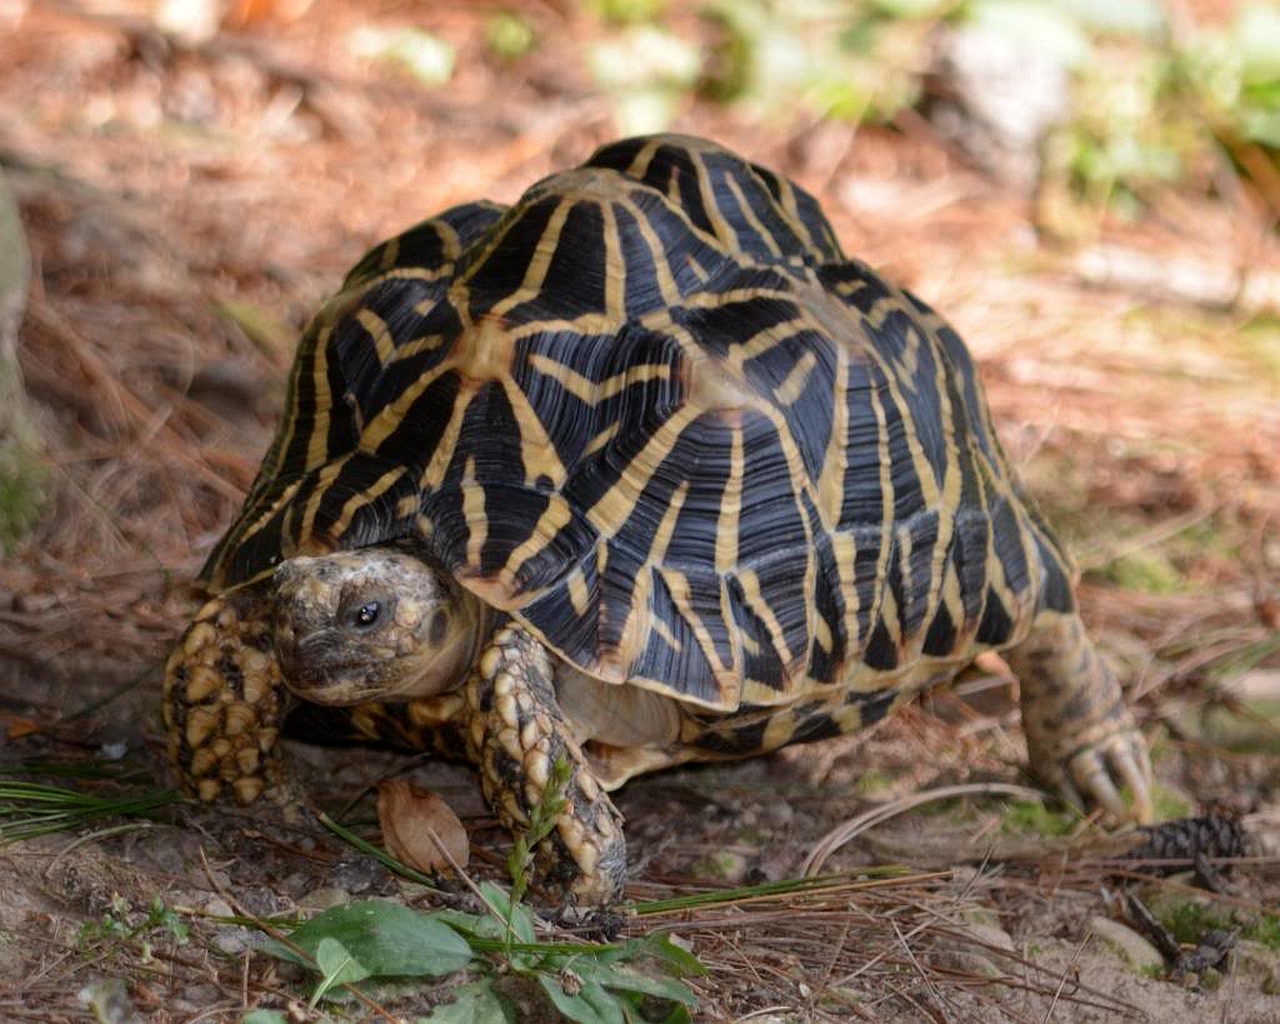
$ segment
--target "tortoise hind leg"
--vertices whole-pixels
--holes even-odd
[[[545,804],[553,764],[564,758],[570,770],[555,828],[535,851],[535,872],[541,884],[586,905],[606,904],[620,897],[627,867],[621,816],[597,781],[556,700],[551,656],[539,642],[516,624],[501,626],[482,653],[465,687],[470,754],[479,767],[484,795],[503,826],[517,835],[528,831],[534,809]]]
[[[1021,683],[1022,717],[1032,770],[1078,804],[1081,795],[1120,819],[1135,818],[1142,823],[1151,820],[1151,768],[1145,741],[1135,725],[1113,673],[1095,647],[1077,613],[1041,609],[1027,638],[1003,653]],[[1127,789],[1131,804],[1127,804],[1121,792]]]

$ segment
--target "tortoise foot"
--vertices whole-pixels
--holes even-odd
[[[212,599],[201,609],[171,655],[167,665],[164,689],[164,717],[169,739],[169,755],[184,789],[206,802],[227,796],[247,805],[280,783],[278,747],[281,723],[287,707],[278,664],[271,647],[268,617],[262,614],[262,595],[252,592],[241,592]]]
[[[1134,723],[1117,680],[1091,641],[1077,615],[1043,612],[1028,638],[1007,653],[1021,684],[1022,715],[1032,770],[1077,807],[1093,803],[1120,820],[1150,821],[1152,816],[1152,771],[1146,742]]]
[[[500,628],[482,655],[467,685],[470,747],[480,769],[483,792],[501,823],[514,834],[529,836],[534,842],[534,883],[549,893],[581,906],[600,906],[616,901],[622,893],[626,864],[622,818],[594,776],[559,707],[552,683],[552,664],[546,649],[521,627],[510,625]],[[544,836],[532,833],[533,826],[551,814]]]

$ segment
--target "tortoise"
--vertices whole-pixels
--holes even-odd
[[[536,857],[542,883],[571,903],[606,904],[620,897],[626,861],[621,817],[606,794],[636,774],[685,762],[740,758],[865,727],[923,688],[950,679],[981,651],[1001,650],[1017,676],[1031,766],[1042,779],[1119,817],[1150,818],[1150,761],[1116,680],[1081,625],[1068,557],[1023,493],[999,445],[971,356],[957,333],[924,302],[843,253],[817,201],[794,183],[707,140],[665,134],[605,144],[582,166],[542,179],[509,208],[483,201],[456,206],[369,251],[304,332],[290,378],[283,420],[242,509],[199,575],[211,594],[168,661],[164,705],[171,755],[186,786],[207,801],[229,794],[245,804],[282,785],[277,736],[295,702],[343,708],[343,730],[472,761],[500,823],[519,834],[562,764],[564,805]]]

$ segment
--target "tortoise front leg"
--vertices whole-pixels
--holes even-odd
[[[543,645],[517,624],[501,626],[483,651],[465,686],[470,754],[479,767],[484,795],[503,826],[516,835],[528,831],[534,808],[545,804],[552,766],[563,757],[570,769],[564,792],[565,803],[552,832],[535,850],[535,873],[540,883],[585,905],[607,904],[621,897],[627,861],[621,816],[597,781],[558,704],[552,680],[553,662]]]
[[[170,656],[166,669],[163,707],[170,756],[184,788],[208,802],[229,791],[240,803],[252,803],[265,789],[277,787],[281,777],[278,741],[288,702],[272,645],[269,615],[264,612],[265,588],[254,587],[210,600],[200,611]]]
[[[1020,682],[1022,717],[1033,772],[1078,804],[1081,796],[1121,819],[1133,818],[1146,823],[1152,818],[1151,787],[1152,772],[1146,743],[1135,724],[1114,675],[1093,644],[1077,614],[1041,610],[1027,639],[1004,653]],[[1132,805],[1127,804],[1120,791],[1128,789]]]

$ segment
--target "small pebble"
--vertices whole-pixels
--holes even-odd
[[[351,901],[351,894],[344,889],[336,886],[328,886],[313,889],[297,901],[298,908],[306,910],[322,911]]]
[[[1163,971],[1166,965],[1164,959],[1156,948],[1141,935],[1124,925],[1109,918],[1096,915],[1089,919],[1088,926],[1094,937],[1102,944],[1112,949],[1136,971]]]

